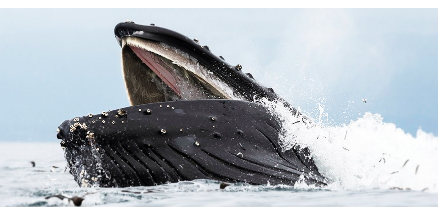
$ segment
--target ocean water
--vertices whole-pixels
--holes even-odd
[[[281,143],[285,150],[295,143],[307,146],[311,149],[313,157],[322,174],[329,178],[329,186],[322,188],[298,183],[294,186],[274,186],[268,185],[254,186],[243,183],[232,184],[223,190],[219,188],[220,182],[212,180],[195,180],[150,187],[110,188],[79,188],[66,168],[66,163],[59,143],[0,143],[0,206],[74,206],[71,202],[56,198],[44,199],[48,196],[61,194],[69,197],[80,196],[84,198],[81,206],[438,206],[438,137],[419,130],[415,137],[404,132],[393,124],[383,122],[381,115],[366,113],[363,117],[342,126],[324,126],[315,119],[313,124],[300,125],[295,122],[297,118],[286,113],[280,104],[265,102],[267,106],[283,120],[283,129]],[[31,162],[36,163],[34,168]]]

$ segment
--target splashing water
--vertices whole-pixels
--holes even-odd
[[[302,117],[292,115],[289,110],[282,103],[260,100],[267,108],[281,120],[283,127],[280,137],[281,145],[285,151],[297,144],[308,147],[316,164],[322,174],[328,178],[329,182],[328,189],[353,190],[384,189],[410,189],[438,193],[438,185],[438,138],[419,129],[415,137],[399,128],[392,123],[384,123],[381,115],[377,114],[365,113],[363,117],[346,125],[338,126],[326,126],[320,121],[324,111],[323,105],[319,105],[320,116],[318,123],[306,124],[302,122]]]
[[[46,196],[62,194],[68,196],[84,196],[83,206],[196,206],[208,204],[210,206],[288,206],[292,203],[296,206],[390,206],[434,206],[438,203],[437,192],[437,170],[438,138],[419,130],[415,138],[399,129],[393,124],[383,122],[381,115],[366,113],[363,117],[344,126],[325,126],[321,124],[301,124],[301,117],[292,116],[282,104],[264,101],[264,104],[281,119],[283,126],[281,145],[285,151],[295,144],[309,147],[313,157],[321,173],[329,179],[329,185],[325,188],[316,188],[299,182],[293,186],[250,185],[242,183],[233,183],[225,189],[219,189],[220,181],[206,180],[183,181],[159,186],[120,188],[80,188],[66,169],[66,163],[59,143],[0,143],[0,206],[73,206],[66,201],[55,198],[45,199]],[[410,191],[388,190],[393,188],[400,189],[413,189]],[[324,112],[322,105],[320,112]]]

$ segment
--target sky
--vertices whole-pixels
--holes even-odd
[[[381,114],[386,122],[394,123],[406,132],[415,135],[419,128],[427,132],[438,134],[438,80],[438,9],[432,9],[0,9],[0,104],[2,111],[0,115],[0,141],[19,141],[56,142],[56,129],[64,120],[88,114],[121,108],[129,105],[124,86],[121,69],[121,50],[115,39],[113,30],[115,25],[128,19],[147,25],[152,23],[200,40],[200,44],[207,45],[214,54],[223,56],[231,65],[242,64],[244,72],[249,72],[262,84],[272,88],[293,105],[317,121],[321,109],[325,110],[322,123],[328,125],[338,125],[347,124],[368,112]]]

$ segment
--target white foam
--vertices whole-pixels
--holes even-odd
[[[329,188],[334,189],[352,190],[361,189],[383,189],[398,188],[432,192],[438,192],[438,137],[423,131],[419,129],[415,137],[390,123],[384,122],[382,116],[378,114],[365,113],[362,117],[357,120],[341,126],[324,126],[321,122],[310,124],[295,123],[301,119],[293,115],[280,103],[261,100],[271,111],[282,120],[283,129],[280,139],[283,150],[287,150],[296,143],[309,147],[316,164],[319,168],[320,172],[330,180]],[[319,111],[323,113],[323,107]]]

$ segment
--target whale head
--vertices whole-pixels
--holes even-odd
[[[156,26],[142,26],[130,22],[118,24],[115,28],[115,36],[122,49],[122,68],[127,92],[131,105],[136,105],[159,102],[185,100],[214,99],[226,99],[250,101],[264,97],[270,100],[283,100],[271,89],[263,86],[252,78],[252,74],[243,74],[241,65],[231,66],[221,57],[214,55],[207,46],[201,46],[198,40],[189,38],[176,32]]]
[[[209,47],[199,45],[197,39],[192,39],[173,31],[161,27],[137,25],[131,22],[117,24],[114,31],[116,38],[121,47],[123,76],[129,101],[132,106],[109,111],[104,111],[100,114],[91,114],[64,121],[58,128],[57,136],[65,150],[65,156],[71,173],[80,186],[123,187],[145,185],[155,185],[183,180],[204,179],[212,179],[231,182],[245,182],[253,184],[293,184],[300,180],[310,184],[325,185],[325,179],[318,171],[307,149],[296,145],[291,150],[283,151],[280,146],[281,121],[257,101],[262,98],[281,102],[304,123],[307,119],[277,95],[273,90],[261,85],[248,74],[243,73],[241,65],[232,66],[219,57],[210,52]]]

